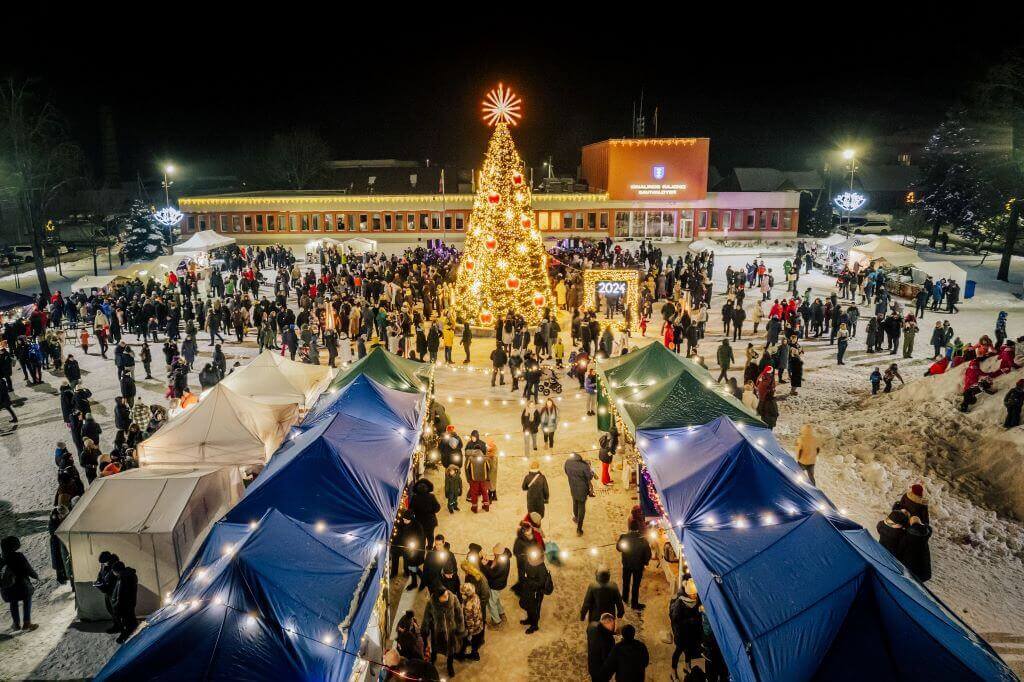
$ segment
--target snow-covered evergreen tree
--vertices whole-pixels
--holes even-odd
[[[165,241],[164,231],[155,221],[149,208],[140,200],[133,200],[129,213],[123,222],[122,232],[125,242],[123,250],[127,260],[136,261],[152,260],[162,254]]]

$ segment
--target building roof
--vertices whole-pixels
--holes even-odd
[[[822,188],[822,180],[820,174],[816,171],[781,171],[775,168],[759,167],[737,167],[713,188],[720,191],[766,192],[786,190],[816,190]]]
[[[856,178],[863,190],[867,192],[904,192],[911,189],[920,176],[920,170],[918,166],[892,165],[858,165],[857,169]]]

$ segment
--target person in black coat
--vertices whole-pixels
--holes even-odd
[[[70,425],[72,415],[75,409],[74,398],[74,393],[69,383],[65,382],[60,387],[59,392],[60,402],[63,420],[66,425]]]
[[[422,478],[414,484],[409,503],[409,508],[422,530],[425,541],[434,537],[438,522],[437,515],[441,507],[433,492],[434,488],[433,483],[426,478]]]
[[[80,386],[75,389],[73,398],[74,400],[74,407],[84,415],[91,414],[91,403],[89,399],[91,398],[92,394],[90,390]]]
[[[616,619],[611,613],[604,613],[598,621],[590,623],[587,630],[587,647],[588,669],[592,682],[603,682],[607,679],[604,675],[604,664],[616,644],[614,636]]]
[[[120,633],[116,640],[119,644],[124,643],[136,628],[138,623],[135,612],[137,603],[138,581],[136,570],[126,566],[122,561],[116,561],[111,568],[116,580],[111,598],[114,620]]]
[[[78,363],[70,353],[64,363],[64,375],[68,382],[73,386],[81,381],[81,371]]]
[[[93,586],[104,595],[104,601],[106,609],[113,619],[114,613],[111,600],[113,595],[116,584],[116,577],[113,572],[113,568],[114,564],[120,561],[118,555],[107,551],[101,551],[98,557],[100,565],[96,580],[94,581]],[[110,634],[119,633],[119,627],[116,624],[106,631]]]
[[[909,523],[909,514],[902,509],[895,509],[883,520],[879,522],[876,528],[879,538],[879,543],[897,559],[903,556],[906,539],[906,528]]]
[[[408,510],[401,510],[398,515],[392,540],[391,551],[391,579],[397,576],[399,559],[404,559],[404,574],[413,576],[407,589],[417,589],[417,576],[424,561],[427,547],[424,534],[421,526]]]
[[[0,409],[6,410],[10,415],[11,419],[11,423],[17,423],[18,419],[12,408],[12,403],[10,393],[5,382],[0,382]]]
[[[114,418],[115,427],[118,431],[119,435],[126,433],[132,423],[131,414],[131,410],[126,398],[120,396],[115,399]]]
[[[621,594],[617,585],[610,581],[610,571],[606,568],[602,567],[597,570],[595,577],[595,582],[588,587],[580,612],[580,621],[596,622],[603,613],[611,613],[621,618],[625,611]]]
[[[92,440],[98,447],[100,443],[99,438],[102,432],[102,429],[97,421],[93,417],[91,413],[86,413],[84,417],[84,422],[82,428],[82,435],[83,439],[88,438]]]
[[[520,585],[520,606],[526,611],[526,617],[519,623],[523,625],[527,625],[526,634],[531,634],[538,631],[542,604],[544,597],[552,594],[554,587],[551,576],[545,565],[543,551],[528,552],[525,573]]]
[[[922,583],[928,581],[932,575],[931,560],[929,542],[933,529],[916,517],[912,517],[907,528],[903,548],[903,555],[898,557],[910,572]]]
[[[635,610],[643,610],[644,606],[639,600],[639,592],[644,570],[651,560],[652,554],[649,542],[641,535],[638,523],[632,519],[629,523],[629,532],[620,536],[617,545],[617,550],[621,553],[622,569],[622,591],[629,596],[631,607]]]
[[[0,576],[4,577],[3,585],[0,589],[0,597],[10,605],[13,629],[34,630],[39,627],[31,622],[31,605],[34,588],[31,580],[38,580],[38,576],[20,549],[20,540],[14,536],[6,536],[0,543]]]
[[[640,641],[635,639],[635,628],[631,625],[627,625],[622,628],[622,639],[613,648],[605,662],[604,667],[605,680],[614,676],[616,682],[643,682],[645,678],[645,670],[649,663],[649,653],[646,646]]]
[[[135,397],[137,394],[137,388],[133,377],[129,372],[124,372],[119,381],[121,396],[126,400],[128,405],[131,406],[134,402]]]
[[[546,505],[549,501],[549,486],[546,478],[540,471],[540,466],[538,460],[531,460],[530,469],[523,479],[522,488],[526,492],[527,514],[536,512],[543,518]]]
[[[508,548],[499,543],[492,548],[492,558],[485,558],[480,560],[480,567],[487,580],[490,596],[488,603],[481,606],[486,609],[489,621],[493,625],[500,625],[505,616],[505,612],[500,599],[502,590],[506,589],[511,568],[512,553]]]

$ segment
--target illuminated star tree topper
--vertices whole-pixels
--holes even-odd
[[[498,123],[504,123],[515,126],[521,117],[521,100],[512,90],[499,83],[496,88],[487,93],[483,103],[484,119],[488,125],[494,126]]]

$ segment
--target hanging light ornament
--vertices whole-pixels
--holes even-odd
[[[510,289],[518,289],[520,285],[520,281],[518,277],[513,276],[506,279],[506,286]]]
[[[496,192],[490,192],[488,195],[488,201],[492,204],[496,204],[500,202],[500,194]]]

